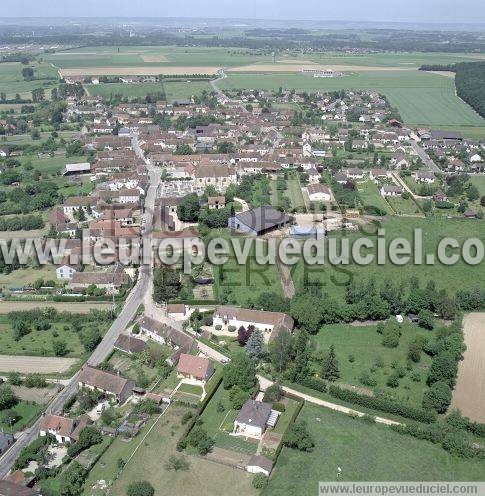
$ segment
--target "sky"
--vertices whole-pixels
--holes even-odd
[[[485,15],[484,0],[405,0],[401,1],[389,0],[176,0],[44,0],[0,0],[0,17],[183,17],[308,20],[381,21],[424,23],[485,23]]]

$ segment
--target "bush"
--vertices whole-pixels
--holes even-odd
[[[354,391],[344,389],[332,384],[329,388],[329,393],[333,396],[343,401],[360,405],[367,408],[374,409],[426,423],[431,423],[436,420],[436,416],[435,412],[430,411],[395,402],[383,397],[373,397],[361,394]]]
[[[215,330],[219,331],[222,330],[222,326],[221,324],[217,324],[215,327]]]
[[[18,402],[18,400],[10,386],[6,384],[0,385],[0,410],[4,410],[9,409],[16,405]]]
[[[188,411],[182,416],[181,421],[181,425],[184,425],[192,418],[194,414],[192,412]]]
[[[262,489],[266,486],[268,481],[267,477],[263,474],[261,473],[257,473],[259,474],[255,474],[252,480],[252,486],[256,489]]]
[[[427,409],[429,408],[433,409],[438,413],[445,413],[447,409],[451,402],[452,396],[452,392],[448,384],[442,381],[439,381],[432,384],[430,388],[423,394],[423,408]]]
[[[374,387],[378,384],[375,378],[371,376],[371,374],[367,371],[363,371],[361,374],[359,379],[362,384],[370,387]]]
[[[128,485],[126,494],[129,496],[154,496],[155,492],[154,488],[149,482],[145,481],[134,481]]]
[[[228,331],[231,332],[235,332],[236,330],[236,326],[231,325],[229,326],[228,327]]]
[[[301,384],[301,385],[324,393],[328,391],[327,383],[321,379],[312,376],[308,376],[298,382]]]
[[[26,387],[31,388],[44,388],[48,386],[48,384],[45,378],[39,374],[35,373],[31,373],[33,374],[28,374],[25,378],[24,383]]]
[[[469,458],[474,457],[476,453],[473,448],[460,432],[450,432],[446,434],[444,439],[442,443],[442,447],[447,451],[454,455],[464,458]]]
[[[285,408],[286,409],[284,404],[279,402],[274,402],[272,406],[272,409],[279,412],[285,412]]]

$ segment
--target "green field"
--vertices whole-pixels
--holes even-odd
[[[397,107],[406,123],[413,126],[421,125],[438,126],[446,125],[453,126],[464,126],[485,127],[485,120],[480,117],[466,104],[456,97],[453,79],[439,75],[416,71],[371,71],[355,73],[339,78],[314,78],[310,75],[289,73],[272,74],[268,73],[228,73],[228,77],[219,83],[220,89],[239,89],[252,88],[266,90],[276,90],[280,87],[305,91],[333,91],[342,89],[371,90],[377,91],[387,96],[391,104]]]
[[[42,410],[42,406],[39,405],[34,402],[20,401],[13,408],[17,415],[16,421],[11,427],[9,423],[4,421],[0,421],[0,431],[11,432],[15,432],[22,431],[26,426],[30,425],[33,420],[39,415]]]
[[[306,403],[298,418],[307,422],[308,428],[317,445],[310,454],[283,447],[268,486],[263,492],[263,496],[295,496],[316,494],[318,481],[335,481],[337,476],[337,466],[342,468],[341,481],[461,481],[484,480],[485,468],[485,460],[470,460],[453,457],[437,445],[393,432],[387,427],[376,424],[369,424],[353,418],[315,406]]]
[[[433,265],[414,265],[411,260],[408,264],[400,266],[392,264],[387,258],[386,264],[378,266],[375,259],[370,265],[362,266],[353,263],[336,266],[329,265],[308,267],[305,275],[304,262],[298,263],[293,272],[293,278],[297,290],[311,283],[321,284],[323,291],[338,298],[343,298],[346,284],[354,277],[367,280],[373,277],[379,285],[387,278],[397,283],[409,281],[412,276],[416,276],[424,286],[429,280],[434,280],[438,288],[446,289],[451,294],[462,288],[470,288],[479,283],[485,278],[485,268],[483,264],[476,266],[467,265],[462,259],[454,265],[444,266],[438,262]],[[392,239],[404,237],[409,240],[413,247],[413,229],[421,229],[423,234],[423,254],[436,254],[437,247],[441,239],[447,237],[453,237],[461,244],[467,239],[473,237],[483,239],[485,227],[484,222],[474,222],[463,219],[433,219],[397,217],[386,217],[379,225],[386,230],[387,246]],[[363,226],[363,232],[349,235],[351,241],[361,236],[371,237],[376,245],[376,238],[371,235],[375,232],[375,226]]]
[[[403,215],[410,215],[421,214],[421,211],[413,199],[409,198],[395,197],[387,197],[386,200],[392,208],[392,210],[398,214]]]
[[[210,93],[211,87],[208,81],[169,81],[162,84],[158,83],[141,83],[133,84],[115,83],[92,85],[84,85],[90,95],[97,96],[107,99],[119,95],[128,98],[142,98],[165,91],[167,101],[171,101],[178,98],[189,98],[200,95],[205,90]]]
[[[50,97],[50,90],[58,81],[43,80],[41,79],[30,81],[25,81],[21,73],[22,69],[29,66],[23,65],[19,62],[0,63],[0,92],[5,92],[8,99],[13,99],[18,92],[22,98],[31,98],[31,91],[35,88],[45,88],[46,98]],[[57,78],[57,71],[49,64],[43,63],[39,64],[35,63],[29,65],[34,68],[36,78]]]
[[[374,389],[361,383],[360,377],[363,372],[367,372],[377,383],[375,388],[398,397],[402,400],[421,406],[422,394],[426,388],[425,380],[431,360],[426,354],[422,353],[420,362],[412,365],[412,370],[406,370],[406,377],[400,379],[398,388],[390,388],[386,386],[387,377],[392,374],[394,370],[391,366],[394,362],[406,369],[408,345],[418,336],[423,336],[430,341],[435,338],[433,332],[424,330],[415,325],[403,325],[399,345],[395,348],[388,348],[381,345],[382,335],[378,333],[376,326],[353,326],[342,324],[343,325],[325,325],[316,336],[312,337],[313,349],[325,353],[331,344],[335,346],[341,376],[338,382],[368,389]],[[413,381],[410,376],[414,373],[420,374],[420,381]],[[377,358],[384,360],[381,367],[375,366]],[[349,360],[352,355],[354,361]],[[316,366],[316,372],[320,371]]]

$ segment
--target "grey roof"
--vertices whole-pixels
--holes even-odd
[[[250,399],[243,405],[236,418],[236,422],[248,425],[259,427],[264,429],[266,425],[272,409],[272,405],[268,403],[260,402]]]
[[[262,232],[282,224],[287,224],[293,222],[293,217],[281,212],[270,206],[261,206],[235,215],[236,220],[257,232]]]
[[[252,455],[247,464],[247,466],[256,466],[261,468],[265,470],[270,473],[272,470],[273,466],[273,462],[269,459],[263,456],[259,455]]]

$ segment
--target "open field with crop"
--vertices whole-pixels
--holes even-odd
[[[485,383],[483,379],[485,372],[485,313],[472,313],[465,316],[463,322],[463,326],[465,342],[467,349],[464,354],[463,360],[459,362],[459,369],[457,383],[453,393],[452,408],[458,409],[466,416],[473,420],[481,423],[485,423]]]
[[[391,104],[397,107],[406,123],[413,126],[419,124],[433,126],[449,125],[485,127],[485,120],[480,117],[466,104],[455,95],[454,81],[449,78],[417,71],[370,71],[350,74],[343,77],[329,78],[315,78],[310,75],[289,73],[285,74],[255,73],[246,74],[228,73],[228,77],[219,83],[220,89],[236,89],[253,88],[265,90],[276,90],[280,87],[305,91],[333,91],[341,89],[374,90],[387,96]]]
[[[397,348],[389,348],[382,345],[382,335],[377,332],[377,326],[354,326],[343,324],[323,326],[317,335],[312,337],[313,349],[325,353],[331,345],[334,345],[339,365],[341,377],[338,382],[355,386],[366,389],[371,389],[360,380],[362,374],[367,373],[376,383],[375,388],[384,391],[416,406],[421,406],[423,392],[426,388],[425,381],[431,360],[426,354],[422,353],[420,362],[412,365],[412,370],[406,370],[408,345],[419,336],[431,341],[434,337],[433,333],[413,325],[403,324],[401,330],[402,334]],[[397,364],[407,371],[405,377],[401,378],[397,388],[386,387],[386,380],[393,372],[392,364]],[[413,380],[414,375],[419,376],[419,380]]]
[[[0,371],[5,372],[16,371],[22,374],[34,373],[49,374],[62,373],[68,371],[73,364],[77,361],[75,358],[55,357],[14,356],[0,355]],[[0,330],[0,336],[4,331]],[[1,351],[5,351],[3,347]]]
[[[336,481],[338,467],[342,467],[341,481],[364,481],[415,480],[428,481],[439,480],[462,481],[483,480],[485,465],[483,460],[470,460],[454,457],[437,445],[393,432],[387,427],[376,424],[369,424],[342,414],[307,404],[303,408],[298,418],[307,422],[308,430],[317,444],[311,453],[307,453],[285,448],[281,452],[269,484],[262,494],[266,496],[293,496],[316,493],[318,481]]]
[[[60,71],[63,77],[70,76],[93,76],[116,75],[120,76],[127,75],[180,75],[184,74],[188,75],[199,74],[215,75],[221,68],[220,66],[115,66],[111,67],[99,66],[89,67],[63,69]]]
[[[42,301],[0,301],[0,314],[6,314],[15,311],[24,311],[39,308],[53,308],[60,312],[68,312],[77,314],[88,313],[92,310],[108,310],[112,308],[112,304],[99,302],[64,302]]]

